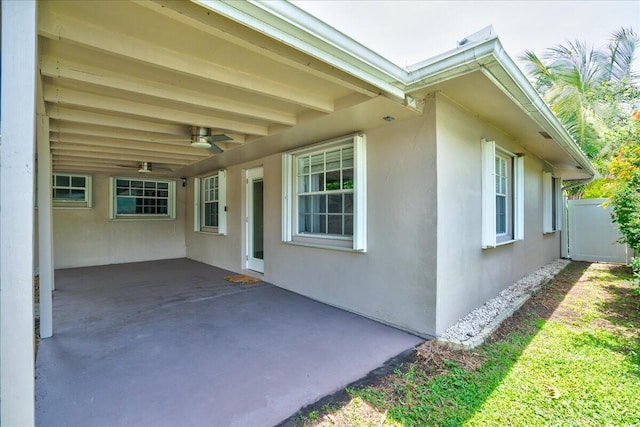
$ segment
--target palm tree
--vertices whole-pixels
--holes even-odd
[[[536,87],[550,107],[587,155],[592,159],[599,157],[605,145],[601,137],[602,130],[606,125],[605,121],[620,114],[619,108],[624,107],[623,99],[630,88],[634,88],[638,78],[631,70],[638,38],[632,29],[622,28],[612,34],[608,46],[597,51],[580,41],[571,42],[548,49],[541,58],[531,51],[527,51],[520,57]]]

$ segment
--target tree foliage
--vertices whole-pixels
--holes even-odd
[[[586,194],[592,197],[609,197],[613,206],[613,219],[618,225],[624,239],[636,252],[640,254],[640,89],[638,85],[639,78],[634,72],[632,67],[639,38],[631,28],[622,28],[612,34],[607,45],[596,50],[579,41],[574,41],[548,49],[540,57],[528,50],[521,58],[535,86],[549,106],[603,176],[586,187],[578,190],[578,197]],[[640,287],[640,256],[632,261],[637,283]]]
[[[520,58],[538,91],[588,157],[599,166],[601,172],[606,172],[606,160],[603,165],[602,159],[620,146],[620,141],[615,134],[620,126],[629,127],[631,114],[640,108],[640,94],[637,84],[639,79],[632,69],[638,37],[632,29],[622,28],[612,34],[608,44],[601,48],[595,49],[580,41],[572,41],[547,49],[540,57],[528,50]]]
[[[617,223],[625,241],[636,251],[640,251],[640,142],[636,141],[621,146],[611,160],[609,167],[611,174],[616,177],[616,180],[611,182],[612,194],[611,200],[613,207],[613,219]]]

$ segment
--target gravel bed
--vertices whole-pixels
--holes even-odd
[[[570,261],[559,259],[544,266],[520,280],[503,291],[496,297],[486,302],[484,305],[473,311],[461,319],[454,325],[443,332],[441,339],[463,342],[479,334],[497,317],[506,310],[515,305],[519,301],[523,295],[532,293],[542,284],[550,280],[562,270]]]

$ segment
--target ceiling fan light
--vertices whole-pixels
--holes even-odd
[[[211,147],[211,143],[209,143],[206,137],[202,136],[194,135],[191,142],[191,147],[196,148],[198,148],[207,149]]]
[[[143,174],[147,174],[152,172],[151,168],[151,164],[148,162],[141,162],[139,165],[138,173]]]

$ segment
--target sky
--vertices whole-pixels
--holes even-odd
[[[456,42],[488,25],[492,25],[508,54],[515,60],[526,50],[531,50],[539,55],[547,48],[555,46],[569,40],[580,40],[597,48],[606,45],[611,33],[622,27],[632,27],[636,33],[640,33],[640,0],[630,1],[544,1],[540,0],[518,1],[422,1],[418,0],[404,1],[294,0],[293,3],[396,64],[405,67],[419,62],[456,47]],[[640,71],[640,59],[636,58],[634,69]],[[640,45],[637,50],[640,57]]]

